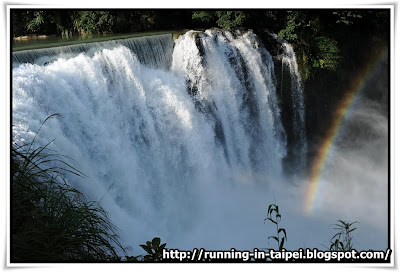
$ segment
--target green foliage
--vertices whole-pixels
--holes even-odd
[[[192,19],[196,24],[196,22],[204,26],[209,27],[215,25],[219,27],[229,31],[237,28],[243,26],[248,16],[246,12],[240,11],[211,11],[205,10],[207,11],[194,11],[192,14]]]
[[[192,14],[192,18],[196,23],[196,21],[201,22],[205,22],[203,23],[209,24],[214,22],[216,18],[216,15],[215,11],[194,11]]]
[[[160,261],[162,260],[163,250],[165,249],[166,243],[162,244],[161,243],[161,239],[158,237],[156,237],[151,240],[153,241],[148,241],[144,244],[140,245],[146,252],[148,254],[144,255],[134,256],[125,256],[127,262],[138,262],[142,261],[149,262],[155,262]]]
[[[362,15],[359,13],[361,12],[350,10],[341,10],[337,11],[334,11],[333,14],[339,18],[336,21],[336,23],[341,24],[349,25],[353,24],[355,20],[362,18]]]
[[[143,257],[143,261],[160,261],[162,258],[163,253],[163,249],[165,249],[166,243],[160,245],[161,241],[161,239],[157,237],[156,237],[151,241],[147,241],[145,245],[140,245],[148,254],[144,256]]]
[[[354,221],[356,222],[349,223],[339,219],[338,221],[339,223],[334,225],[337,227],[333,228],[338,231],[331,239],[331,243],[330,248],[331,251],[351,251],[353,248],[351,232],[352,232],[357,229],[354,226],[352,229],[352,225],[359,222]]]
[[[110,10],[103,11],[99,10],[31,10],[11,9],[12,28],[14,37],[32,34],[37,35],[45,34],[46,35],[96,34],[111,33],[128,33],[142,31],[179,28],[191,24],[186,20],[191,19],[191,12],[184,10]]]
[[[288,11],[286,17],[286,22],[283,29],[280,30],[278,35],[283,38],[293,43],[295,47],[296,53],[299,57],[298,61],[300,70],[303,80],[309,79],[312,75],[314,69],[324,69],[335,70],[339,67],[341,58],[341,51],[337,40],[334,33],[335,29],[330,27],[332,25],[329,20],[332,14],[326,11],[324,12],[314,13],[306,11]]]
[[[313,65],[314,67],[330,69],[331,70],[335,70],[339,65],[341,57],[340,52],[337,41],[329,37],[323,36],[319,36],[314,39],[314,45],[316,50],[313,61],[314,61]]]
[[[318,16],[314,16],[306,11],[287,11],[285,21],[284,28],[278,32],[278,36],[279,36],[289,41],[294,42],[306,42],[314,35],[320,31],[321,27],[321,22]]]
[[[232,30],[239,27],[243,25],[246,19],[246,14],[242,11],[217,11],[216,13],[218,17],[217,24],[220,27],[227,30]]]
[[[31,143],[23,145],[12,144],[11,203],[11,262],[28,262],[77,261],[108,261],[119,260],[118,251],[125,252],[119,241],[116,227],[111,223],[105,210],[95,202],[89,200],[80,192],[70,186],[64,178],[67,172],[78,178],[85,176],[65,161],[69,158],[56,153],[48,148],[49,144],[43,147],[34,147],[35,138]]]
[[[79,13],[79,17],[75,21],[75,26],[79,33],[95,34],[104,33],[110,33],[113,25],[113,21],[114,17],[110,13],[109,11],[83,11]]]
[[[286,21],[285,28],[281,29],[278,33],[278,36],[285,39],[289,41],[294,41],[298,40],[298,36],[299,28],[303,26],[304,24],[304,13],[300,11],[288,11],[288,13],[286,17]]]
[[[287,236],[285,228],[281,228],[280,229],[279,224],[281,220],[281,214],[279,213],[279,209],[278,205],[274,204],[270,204],[268,208],[267,214],[267,218],[263,221],[269,220],[272,224],[274,224],[276,228],[276,236],[272,235],[268,237],[268,242],[270,238],[271,239],[275,240],[277,243],[278,249],[281,250],[284,248],[284,243],[286,239],[287,242]],[[283,234],[283,236],[282,237],[279,235]]]
[[[13,31],[13,37],[18,36],[31,34],[40,35],[55,35],[53,34],[62,35],[67,34],[73,30],[73,20],[76,12],[65,12],[58,10],[11,10],[11,16]]]
[[[44,12],[42,11],[36,11],[34,12],[33,13],[33,18],[32,20],[28,22],[27,26],[26,26],[28,31],[35,32],[39,31],[39,30],[41,26],[44,22]]]

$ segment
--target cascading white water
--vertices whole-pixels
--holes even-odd
[[[274,81],[274,71],[272,57],[252,32],[241,34],[208,30],[204,33],[188,32],[176,41],[171,61],[165,54],[172,37],[167,40],[152,40],[151,52],[132,51],[122,44],[114,42],[104,43],[102,50],[97,46],[91,49],[91,54],[83,53],[67,59],[58,58],[44,66],[33,64],[23,64],[13,68],[13,142],[31,141],[40,124],[50,115],[56,113],[60,115],[47,121],[38,135],[37,144],[44,145],[54,139],[51,148],[76,160],[73,165],[89,177],[81,180],[69,175],[68,182],[102,204],[115,224],[120,228],[124,244],[134,247],[158,235],[171,246],[192,248],[201,246],[224,249],[234,246],[243,247],[251,246],[252,240],[235,236],[248,222],[248,206],[256,206],[247,200],[258,197],[257,204],[264,203],[263,195],[268,183],[278,182],[282,175],[282,160],[286,154],[286,134],[282,125]],[[297,88],[297,99],[303,99],[301,91]],[[301,117],[297,122],[304,122],[304,113],[300,113]],[[226,232],[226,226],[231,226],[233,232]],[[145,61],[149,56],[157,61]],[[210,232],[209,221],[214,226]]]
[[[286,155],[285,138],[277,104],[276,91],[272,80],[273,70],[272,58],[268,52],[259,45],[254,34],[246,33],[235,38],[229,33],[208,30],[204,33],[189,32],[178,40],[174,53],[172,69],[182,72],[187,79],[198,106],[205,113],[216,131],[221,131],[215,136],[225,151],[227,162],[233,169],[241,171],[267,173],[281,175],[281,159]],[[198,39],[200,50],[196,45],[196,39]]]
[[[289,68],[291,80],[291,89],[292,109],[293,113],[291,126],[292,126],[294,133],[293,132],[296,155],[297,165],[296,169],[305,169],[306,165],[307,142],[306,140],[305,117],[305,113],[303,93],[303,89],[296,59],[295,53],[292,46],[286,41],[281,41],[283,49],[282,60],[282,71],[286,65]]]

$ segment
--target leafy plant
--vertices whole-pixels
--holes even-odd
[[[278,246],[278,249],[281,250],[284,248],[284,243],[286,239],[287,242],[287,236],[286,231],[284,228],[280,228],[279,225],[282,216],[279,212],[279,208],[278,205],[274,204],[270,204],[268,208],[267,214],[267,218],[264,221],[268,220],[273,223],[276,227],[276,235],[269,236],[267,240],[272,239],[276,241]],[[283,236],[281,237],[280,235],[282,232]]]
[[[32,20],[28,23],[26,27],[28,31],[35,32],[39,31],[39,30],[42,24],[43,26],[44,20],[44,12],[42,11],[35,11],[34,13],[33,11],[33,16]]]
[[[143,261],[159,261],[162,259],[163,251],[166,245],[166,243],[160,245],[161,240],[159,237],[155,237],[152,241],[147,241],[145,245],[140,245],[148,254],[144,256],[143,257]]]
[[[207,10],[205,11],[193,11],[192,16],[193,21],[195,21],[204,22],[209,24],[214,22],[216,17],[215,11],[211,11]]]
[[[340,223],[335,224],[334,230],[335,229],[339,231],[331,238],[331,242],[330,249],[332,251],[351,251],[353,248],[351,232],[352,232],[357,229],[354,226],[352,229],[352,225],[359,222],[356,221],[349,223],[339,219],[338,222]]]
[[[315,51],[316,51],[313,66],[319,68],[323,68],[327,69],[334,70],[339,66],[339,62],[341,58],[340,52],[337,41],[331,38],[324,36],[319,36],[314,39]]]
[[[243,25],[246,19],[246,13],[245,13],[241,11],[217,11],[216,13],[218,17],[217,23],[219,27],[220,27],[229,31],[237,28]]]

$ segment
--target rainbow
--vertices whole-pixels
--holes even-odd
[[[350,111],[358,94],[363,88],[366,81],[376,69],[374,69],[382,60],[386,56],[387,48],[383,48],[382,50],[376,51],[378,53],[373,55],[358,75],[352,82],[349,88],[345,93],[345,95],[340,102],[335,112],[333,122],[327,131],[324,139],[318,150],[316,157],[312,165],[310,173],[308,186],[306,194],[305,211],[307,215],[311,215],[315,205],[317,196],[320,192],[323,184],[321,177],[323,173],[326,163],[333,145],[338,135],[343,122]]]

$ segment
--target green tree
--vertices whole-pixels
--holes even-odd
[[[279,31],[278,35],[283,38],[294,44],[296,53],[298,56],[298,60],[302,77],[305,80],[309,79],[313,74],[313,69],[324,69],[335,70],[339,67],[341,58],[341,52],[332,24],[336,18],[333,18],[333,13],[330,11],[320,11],[316,12],[306,11],[287,11],[284,28]]]
[[[245,25],[246,19],[248,16],[246,12],[242,11],[194,11],[192,14],[192,18],[194,22],[201,26],[206,27],[218,26],[219,27],[229,31],[234,29]]]
[[[82,11],[78,12],[78,16],[75,21],[75,27],[79,33],[95,34],[104,33],[111,33],[111,28],[112,30],[114,16],[111,15],[109,11]]]
[[[246,13],[242,11],[217,11],[216,14],[218,18],[217,22],[218,26],[229,31],[244,25],[246,18]]]
[[[32,15],[33,15],[31,20],[30,20],[26,26],[27,30],[31,32],[38,32],[44,23],[44,11],[34,11]]]
[[[314,60],[313,67],[324,68],[334,70],[338,67],[341,57],[340,52],[337,41],[332,38],[325,36],[314,37],[313,39],[315,47],[315,53],[313,56],[313,62]]]
[[[208,25],[215,23],[216,21],[217,16],[215,11],[194,11],[192,14],[192,20],[195,22],[199,23],[204,23]]]

